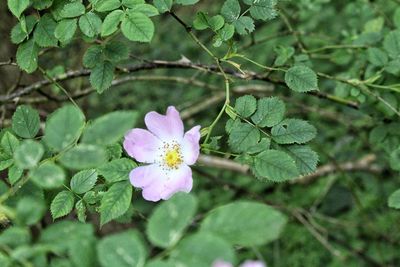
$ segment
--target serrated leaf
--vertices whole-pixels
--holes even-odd
[[[115,10],[107,15],[104,20],[101,27],[101,36],[103,37],[108,36],[112,34],[117,31],[119,25],[122,20],[124,13],[122,10]]]
[[[312,150],[309,146],[295,145],[291,145],[293,146],[287,146],[286,148],[289,154],[295,161],[297,167],[301,175],[306,175],[315,172],[317,166],[318,160],[318,154]]]
[[[173,0],[153,0],[153,3],[156,8],[157,8],[160,13],[163,13],[171,10],[173,2]]]
[[[92,189],[94,186],[97,180],[97,171],[94,169],[90,169],[88,170],[84,170],[77,173],[73,176],[70,182],[70,186],[72,191],[78,194],[82,194]]]
[[[86,220],[86,207],[83,200],[79,200],[75,205],[75,208],[78,219],[81,222],[85,222]]]
[[[224,3],[221,10],[221,13],[225,18],[228,23],[231,23],[235,21],[239,18],[241,10],[240,5],[238,0],[228,0],[224,2]]]
[[[16,164],[19,168],[26,169],[30,169],[36,166],[42,157],[44,153],[44,149],[42,144],[38,142],[30,140],[25,140],[19,145],[15,151],[14,156],[14,160]]]
[[[145,42],[150,42],[154,34],[154,25],[152,21],[147,16],[142,13],[138,12],[128,12],[122,20],[121,28],[122,32],[126,38],[132,41]]]
[[[83,34],[84,34],[89,37],[94,37],[98,34],[99,34],[101,29],[102,21],[96,14],[92,12],[89,12],[79,18],[79,26]]]
[[[315,90],[319,90],[318,87],[318,81],[317,76],[314,71],[309,68],[305,66],[294,66],[287,71],[285,75],[285,81],[289,88],[297,92],[306,92]]]
[[[129,58],[129,48],[124,42],[116,41],[111,41],[107,43],[106,43],[103,50],[105,57],[112,62],[113,62],[117,63],[121,61]]]
[[[108,235],[99,242],[97,246],[97,252],[99,259],[100,265],[103,267],[109,267],[113,266],[124,267],[140,267],[144,266],[146,259],[146,249],[141,239],[136,231],[128,230],[130,231],[121,232],[117,234]]]
[[[132,7],[128,12],[139,12],[144,14],[149,17],[155,16],[159,15],[158,9],[153,6],[152,5],[143,3],[144,4],[138,4]]]
[[[385,50],[387,51],[390,58],[394,59],[398,57],[400,53],[400,30],[395,30],[390,32],[385,36],[383,44]]]
[[[79,144],[61,155],[59,159],[60,163],[64,166],[70,169],[76,170],[80,170],[89,168],[93,168],[102,165],[107,159],[107,155],[105,149],[102,147],[93,145]]]
[[[92,68],[96,66],[98,64],[102,64],[103,60],[103,47],[99,45],[91,45],[86,51],[83,58],[83,65],[88,68]]]
[[[19,18],[24,11],[29,6],[30,2],[29,0],[7,0],[8,6],[8,7],[11,12],[15,17]]]
[[[11,32],[11,39],[12,43],[17,44],[18,44],[24,41],[29,35],[32,31],[37,22],[38,21],[36,17],[31,15],[32,16],[27,16],[25,19],[25,27],[22,27],[22,23],[21,21],[14,26]]]
[[[62,187],[64,183],[65,179],[65,173],[61,167],[52,162],[45,162],[37,168],[31,171],[30,175],[29,173],[29,178],[37,185],[41,188],[46,189],[53,189]]]
[[[92,70],[90,76],[90,82],[93,87],[98,93],[102,93],[103,92],[111,86],[114,74],[114,65],[109,61],[102,61],[104,62],[99,62]]]
[[[268,98],[263,98],[258,101],[257,106],[257,110],[251,118],[253,122],[257,125],[261,127],[270,127],[274,126],[283,120],[286,109],[284,102],[276,97],[270,97]]]
[[[255,173],[265,179],[277,182],[281,182],[295,178],[299,175],[295,161],[286,153],[281,151],[273,150],[268,150],[263,152],[256,156],[254,162]]]
[[[32,0],[32,4],[35,9],[40,10],[46,9],[52,6],[53,2],[53,0]]]
[[[400,189],[397,190],[391,194],[388,200],[388,206],[392,208],[399,209],[400,209]]]
[[[70,213],[72,210],[74,206],[74,196],[72,192],[68,191],[60,191],[55,197],[52,201],[50,207],[50,209],[53,219],[56,219],[64,216]]]
[[[296,119],[287,119],[274,126],[271,130],[272,137],[274,141],[280,144],[294,144],[292,143],[302,144],[307,142],[311,140],[315,137],[317,133],[316,128],[307,122],[302,120]]]
[[[57,39],[55,36],[55,31],[57,24],[52,18],[51,15],[45,14],[47,15],[42,16],[37,24],[33,35],[36,43],[41,47],[52,47],[57,46]]]
[[[65,43],[69,42],[73,37],[75,33],[77,28],[77,22],[79,21],[76,18],[72,19],[64,19],[58,22],[58,23],[55,30],[55,36],[60,42]]]
[[[175,195],[170,199],[159,205],[153,212],[149,218],[146,230],[147,235],[151,243],[159,247],[166,248],[170,247],[176,244],[182,236],[185,230],[192,221],[197,209],[197,199],[191,195],[183,193],[180,193]]]
[[[118,0],[96,0],[93,5],[95,10],[99,12],[103,12],[115,10],[121,6],[121,2]]]
[[[123,5],[129,8],[133,8],[136,5],[140,4],[144,4],[145,2],[145,0],[122,0],[122,5]]]
[[[241,35],[245,35],[250,33],[254,31],[255,29],[255,27],[253,19],[247,16],[241,16],[238,20],[234,21],[233,24],[234,25],[237,32],[238,33]]]
[[[85,14],[85,7],[82,3],[78,1],[73,1],[75,2],[70,2],[65,4],[61,11],[59,15],[63,18],[72,18],[80,16],[84,14]]]
[[[33,72],[37,69],[38,65],[38,56],[39,48],[36,44],[33,38],[32,38],[27,41],[19,45],[17,51],[16,55],[16,59],[17,63],[20,68],[28,73],[32,73]]]
[[[128,209],[130,205],[131,201],[132,193],[132,187],[129,181],[121,181],[123,182],[118,182],[112,185],[103,196],[100,207],[100,224],[103,225],[110,221],[119,217],[125,213]]]
[[[52,113],[48,118],[46,122],[43,139],[46,144],[55,151],[60,151],[71,145],[74,141],[78,139],[80,135],[85,123],[85,119],[84,115],[81,110],[74,106],[70,105],[66,105]]]
[[[255,19],[265,20],[269,20],[275,18],[277,14],[275,7],[276,7],[277,1],[278,0],[244,0],[243,2],[251,6],[250,8],[250,12],[251,16]]]
[[[112,183],[112,182],[125,181],[129,180],[129,173],[137,166],[135,162],[131,160],[126,158],[121,158],[123,159],[117,159],[109,162],[105,164],[98,168],[98,170],[99,174],[103,176],[107,182]]]
[[[294,54],[295,53],[295,49],[291,46],[287,46],[279,45],[274,50],[277,54],[277,56],[274,63],[275,66],[281,66],[285,64]]]
[[[260,138],[260,133],[258,129],[246,123],[240,123],[235,123],[229,135],[229,140],[228,138],[229,145],[234,152],[246,152],[246,150],[253,146],[257,144]]]
[[[1,147],[6,155],[10,157],[14,154],[16,150],[20,143],[17,137],[16,138],[13,134],[8,131],[6,131],[2,137],[1,140],[0,145],[1,143]]]
[[[376,66],[380,67],[385,66],[388,62],[388,57],[386,53],[380,49],[378,48],[374,48],[368,48],[367,52],[368,60],[370,63]]]
[[[15,133],[19,136],[23,138],[32,138],[36,136],[40,128],[40,120],[39,115],[37,111],[31,107],[26,105],[18,106],[12,117],[12,128]]]
[[[17,183],[22,176],[24,170],[15,165],[13,165],[9,168],[8,173],[8,179],[11,185],[13,185]]]
[[[233,244],[251,247],[265,244],[277,239],[282,232],[287,220],[285,215],[271,207],[261,203],[246,201],[238,201],[217,208],[210,212],[205,218],[201,224],[201,231],[206,231],[222,237]]]
[[[251,95],[246,95],[241,97],[240,97],[236,100],[235,105],[235,110],[241,117],[246,118],[250,117],[256,110],[257,106],[257,101],[255,97]]]

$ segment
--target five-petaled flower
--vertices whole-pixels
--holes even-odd
[[[125,139],[123,145],[128,154],[139,162],[149,164],[133,169],[130,173],[130,181],[133,186],[143,189],[142,194],[145,199],[151,201],[158,201],[161,199],[167,199],[179,191],[190,192],[193,184],[192,177],[192,172],[189,166],[195,163],[199,155],[200,126],[196,126],[185,133],[183,123],[179,113],[174,106],[169,106],[165,116],[153,111],[146,114],[145,121],[148,130],[137,128],[132,129],[125,135]]]

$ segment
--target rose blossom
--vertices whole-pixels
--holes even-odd
[[[266,266],[263,262],[259,261],[246,260],[246,261],[242,263],[239,267],[266,267]],[[232,267],[234,266],[230,263],[222,260],[216,260],[212,265],[211,267]]]
[[[200,126],[196,126],[185,133],[183,123],[179,113],[174,106],[169,106],[165,116],[153,111],[146,114],[145,121],[148,130],[137,128],[132,129],[125,135],[125,139],[123,145],[128,154],[139,162],[149,164],[133,169],[130,173],[130,181],[133,186],[143,189],[142,194],[144,199],[155,202],[161,199],[166,200],[179,191],[190,192],[193,184],[192,177],[192,172],[189,166],[195,163],[199,155]]]

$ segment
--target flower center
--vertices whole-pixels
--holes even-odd
[[[164,160],[164,164],[170,168],[177,169],[181,164],[183,161],[180,149],[180,147],[178,144],[168,145],[168,144],[164,146],[165,152],[163,160]]]

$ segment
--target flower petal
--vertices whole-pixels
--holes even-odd
[[[125,139],[123,143],[124,148],[130,156],[136,159],[137,161],[145,163],[154,163],[159,151],[157,150],[161,147],[162,143],[159,139],[150,132],[144,129],[134,128],[125,135]]]
[[[213,262],[212,267],[232,267],[234,266],[230,263],[222,260],[217,260]]]
[[[169,141],[174,140],[179,142],[182,141],[184,128],[182,120],[179,113],[174,106],[170,106],[167,110],[166,115],[162,115],[158,113],[153,111],[146,114],[145,119],[145,123],[148,129],[155,135],[159,138],[164,141]]]
[[[266,266],[263,262],[259,261],[256,261],[248,260],[246,261],[239,266],[242,267],[266,267]]]
[[[167,171],[167,176],[165,180],[163,181],[164,183],[163,189],[161,193],[161,198],[165,200],[169,199],[171,196],[178,192],[185,192],[187,193],[191,191],[193,185],[192,172],[190,167],[184,164],[179,167],[180,168],[175,170]]]
[[[150,164],[152,165],[140,166],[135,168],[131,171],[129,175],[131,184],[136,187],[141,188],[142,188],[146,187],[150,185],[154,182],[160,179],[162,174],[162,171],[157,164]]]
[[[191,129],[185,133],[182,144],[182,153],[184,162],[188,165],[191,165],[195,163],[199,155],[200,149],[199,141],[200,139],[200,126],[196,126]]]

